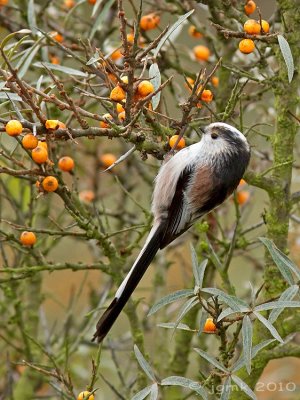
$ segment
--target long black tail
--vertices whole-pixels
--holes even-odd
[[[117,292],[115,297],[96,325],[96,331],[93,337],[92,341],[97,340],[98,344],[105,338],[133,292],[142,278],[144,274],[160,247],[162,232],[162,227],[160,226],[157,228],[153,227],[144,246],[139,255],[136,261],[124,280]]]

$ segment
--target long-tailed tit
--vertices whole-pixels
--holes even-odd
[[[159,249],[163,249],[176,238],[192,226],[195,221],[209,212],[219,205],[235,190],[247,167],[250,157],[250,147],[245,137],[239,130],[225,123],[212,123],[203,130],[203,135],[200,141],[178,152],[162,166],[155,180],[152,204],[152,211],[154,218],[153,226],[143,247],[129,272],[118,289],[113,300],[98,322],[97,327],[93,340],[102,341],[109,331],[144,274]]]

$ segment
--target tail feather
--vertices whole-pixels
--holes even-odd
[[[102,341],[108,333],[124,307],[133,292],[142,278],[147,269],[160,247],[162,235],[162,227],[161,225],[157,227],[153,227],[144,246],[139,255],[136,261],[124,280],[117,292],[115,297],[96,325],[96,331],[93,337],[92,341],[97,340],[98,344]]]

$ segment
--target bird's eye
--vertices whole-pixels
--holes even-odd
[[[213,139],[217,139],[219,135],[217,133],[213,132],[211,135],[212,140]]]

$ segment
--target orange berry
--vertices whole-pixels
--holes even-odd
[[[58,181],[55,177],[51,176],[47,176],[47,177],[43,179],[42,184],[43,189],[48,192],[54,192],[58,187]]]
[[[53,39],[60,43],[62,43],[64,39],[64,38],[60,33],[54,32],[53,31],[54,36],[53,34]]]
[[[213,76],[211,79],[212,84],[214,87],[218,87],[219,85],[219,78],[217,76]]]
[[[115,101],[119,102],[125,99],[126,95],[126,94],[122,87],[118,86],[117,86],[111,91],[110,95],[110,99],[114,100]]]
[[[268,22],[264,20],[261,20],[261,26],[264,34],[265,33],[269,33],[270,27]]]
[[[20,236],[20,242],[25,246],[33,246],[36,242],[36,235],[32,232],[28,231],[24,231]]]
[[[38,146],[42,147],[46,150],[48,151],[48,147],[47,142],[43,141],[38,141]]]
[[[117,79],[115,75],[111,73],[107,73],[107,77],[114,83],[117,83]]]
[[[134,33],[128,33],[127,36],[127,42],[131,44],[135,43],[134,42]]]
[[[252,35],[260,34],[261,30],[261,26],[260,25],[257,21],[253,19],[248,19],[244,24],[244,31],[249,34]]]
[[[239,205],[243,205],[249,200],[250,196],[250,195],[249,191],[244,190],[240,190],[242,191],[237,192],[237,201]]]
[[[239,183],[239,186],[244,186],[246,183],[247,182],[243,179],[241,179]]]
[[[32,150],[32,158],[37,164],[41,164],[46,162],[48,159],[48,152],[45,148],[41,146],[38,146]]]
[[[209,90],[203,90],[202,94],[201,95],[201,100],[208,103],[212,101],[213,99],[213,93]]]
[[[116,108],[118,114],[124,111],[125,111],[125,110],[122,104],[121,103],[117,103]]]
[[[31,150],[38,146],[38,141],[37,137],[30,133],[24,136],[22,140],[22,145],[25,149],[29,149]]]
[[[100,128],[109,128],[109,123],[104,121],[100,121]],[[113,118],[111,114],[107,113],[103,115],[103,118],[110,119],[108,120],[113,120]]]
[[[207,46],[201,45],[199,45],[194,47],[193,51],[196,59],[202,61],[208,61],[208,60],[210,56],[210,51]]]
[[[139,95],[140,95],[143,97],[145,97],[151,93],[153,93],[155,89],[154,88],[153,84],[150,81],[144,80],[140,82],[137,89]]]
[[[244,7],[245,13],[248,15],[253,14],[256,9],[256,3],[254,1],[250,0],[249,0]]]
[[[195,83],[194,79],[190,78],[191,77],[186,77],[186,81],[189,83],[189,85],[187,84],[186,85],[187,89],[191,91],[191,89],[194,85],[194,81]],[[190,85],[192,87],[190,88],[189,86]]]
[[[58,166],[60,170],[68,172],[73,170],[75,166],[75,162],[74,161],[71,157],[67,156],[63,156],[65,157],[60,158],[58,162]]]
[[[64,0],[64,4],[65,8],[70,8],[74,7],[75,3],[74,0]]]
[[[47,120],[45,124],[46,129],[53,130],[55,130],[59,128],[59,125],[60,121],[58,120]]]
[[[122,111],[122,112],[118,114],[118,118],[120,122],[124,122],[125,120],[125,111]]]
[[[114,51],[110,56],[110,58],[114,61],[116,61],[123,57],[123,54],[122,54],[120,49],[118,49]]]
[[[88,0],[88,3],[92,5],[94,5],[95,4],[97,0]]]
[[[9,0],[0,0],[0,7],[6,5],[7,5]]]
[[[208,332],[215,332],[217,328],[214,322],[213,323],[213,318],[207,318],[207,319],[205,323],[203,331],[207,333]]]
[[[60,60],[57,56],[53,55],[50,55],[49,58],[51,63],[54,64],[60,64]]]
[[[239,45],[239,49],[242,53],[247,54],[248,54],[253,52],[255,48],[255,44],[254,44],[253,40],[249,39],[244,39],[240,41]]]
[[[179,136],[180,135],[173,135],[169,140],[169,144],[172,149],[175,145],[175,143],[176,143]],[[177,145],[176,150],[180,150],[184,148],[185,146],[185,142],[184,138],[181,138]]]
[[[58,122],[58,129],[66,129],[67,128],[65,124],[63,122],[59,121]]]
[[[77,400],[82,400],[86,399],[90,400],[94,400],[94,395],[92,394],[88,391],[84,391],[80,393],[79,394],[77,398]]]
[[[100,161],[103,167],[107,168],[109,167],[116,162],[117,159],[115,155],[110,153],[106,153],[100,156]]]
[[[84,190],[79,193],[79,199],[83,202],[89,203],[93,201],[95,198],[95,193],[91,190]]]
[[[140,28],[145,31],[151,30],[156,28],[158,25],[160,21],[160,17],[156,14],[152,13],[141,17],[140,24]]]
[[[5,129],[6,133],[10,136],[17,136],[22,133],[23,127],[20,121],[16,120],[11,120],[6,124]]]
[[[191,25],[188,30],[188,32],[190,36],[195,38],[199,38],[203,37],[203,34],[198,30],[197,29],[194,25]]]

